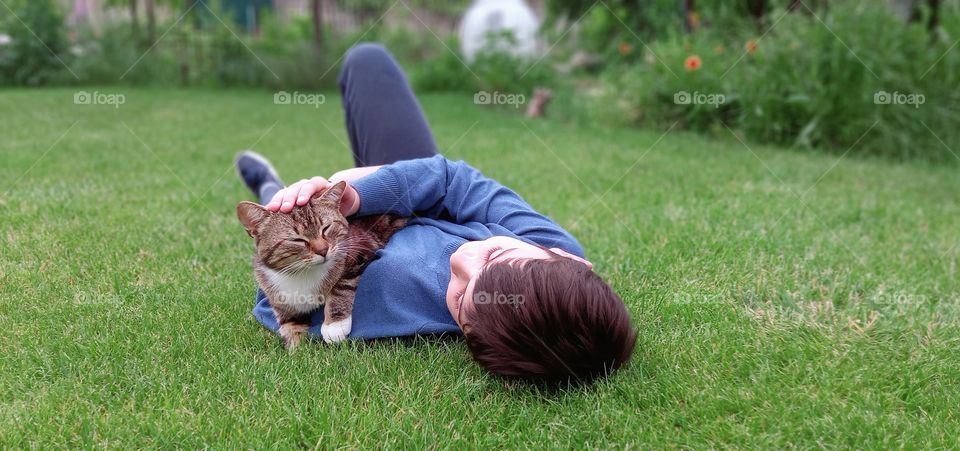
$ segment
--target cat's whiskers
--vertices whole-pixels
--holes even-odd
[[[368,247],[359,242],[360,238],[348,237],[336,244],[336,250],[343,253],[347,256],[353,257],[360,253],[367,251]]]
[[[292,276],[300,273],[307,269],[309,269],[309,265],[302,260],[297,260],[286,267],[275,272],[278,274],[286,276]]]
[[[338,253],[342,253],[345,257],[355,257],[368,250],[364,248],[359,246],[352,246],[346,245],[348,246],[338,246],[337,251]]]

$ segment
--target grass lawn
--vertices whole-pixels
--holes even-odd
[[[249,260],[254,246],[234,217],[235,203],[250,197],[230,166],[235,151],[252,147],[274,159],[286,181],[333,172],[351,164],[338,99],[331,95],[321,107],[274,105],[271,92],[123,90],[127,102],[119,108],[73,104],[73,90],[0,90],[0,245],[0,447],[328,447],[708,447],[712,446],[906,448],[952,447],[960,433],[960,286],[957,272],[960,180],[957,167],[934,167],[746,145],[728,133],[715,140],[687,134],[593,129],[543,121],[524,122],[516,113],[479,109],[467,95],[427,96],[422,100],[446,156],[467,161],[513,188],[580,238],[596,268],[627,301],[639,329],[639,344],[631,366],[597,385],[548,393],[489,377],[471,362],[461,340],[424,338],[331,346],[315,344],[292,356],[250,316],[254,291]]]

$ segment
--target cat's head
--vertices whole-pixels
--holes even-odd
[[[346,184],[341,182],[314,195],[308,203],[302,206],[295,207],[291,213],[272,212],[255,203],[242,201],[237,207],[237,216],[250,236],[255,239],[257,256],[262,263],[273,270],[294,273],[308,270],[346,252],[345,240],[348,232],[348,222],[338,209]]]

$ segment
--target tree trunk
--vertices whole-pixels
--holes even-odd
[[[184,0],[183,13],[185,16],[181,22],[182,23],[189,21],[192,25],[195,30],[199,30],[201,24],[200,19],[200,15],[192,10],[197,10],[197,4],[199,0]]]
[[[928,5],[930,9],[930,16],[927,25],[928,30],[933,31],[939,26],[940,20],[940,10],[941,0],[928,0]]]
[[[177,50],[179,61],[179,70],[180,82],[183,87],[189,85],[190,76],[189,47],[188,39],[185,22],[190,19],[185,17],[179,24],[180,29]],[[184,0],[183,9],[183,14],[187,14],[193,5],[195,0]]]
[[[132,35],[134,42],[139,43],[139,33],[140,35],[139,24],[138,9],[137,0],[129,0],[129,11],[131,19]]]
[[[767,10],[767,0],[747,0],[745,5],[747,10],[747,13],[754,18],[755,21],[760,22],[766,14]]]
[[[311,11],[313,26],[313,37],[314,45],[318,48],[323,47],[323,32],[322,28],[323,24],[323,13],[322,9],[323,5],[323,0],[311,0]]]
[[[768,9],[767,0],[745,0],[742,4],[744,11],[753,21],[758,33],[763,32],[765,29],[764,23]]]
[[[686,33],[690,33],[694,31],[695,25],[693,22],[693,17],[692,15],[695,11],[695,0],[683,0],[684,26]]]
[[[147,19],[147,41],[148,45],[152,46],[154,44],[156,36],[156,21],[155,4],[155,0],[145,0],[145,7]]]

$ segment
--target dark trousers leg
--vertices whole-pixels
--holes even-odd
[[[370,166],[388,164],[403,160],[435,156],[438,151],[424,114],[402,70],[389,52],[378,44],[364,43],[355,46],[347,52],[339,77],[339,82],[346,119],[346,125],[356,166]]]
[[[259,201],[260,205],[265,205],[269,203],[277,192],[283,188],[283,186],[273,184],[266,186],[262,187],[259,194]]]
[[[398,161],[435,156],[438,151],[424,114],[402,70],[389,52],[379,44],[363,43],[351,48],[344,59],[338,82],[341,90],[347,129],[356,166],[370,166],[390,164]],[[269,186],[261,191],[260,204],[266,204],[281,187]]]

